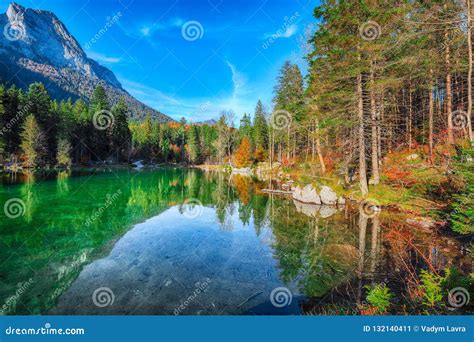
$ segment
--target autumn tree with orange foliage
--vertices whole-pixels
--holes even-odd
[[[244,167],[249,166],[251,159],[252,149],[250,141],[247,136],[242,139],[242,140],[240,145],[236,152],[235,157],[236,166],[240,168],[240,167]]]

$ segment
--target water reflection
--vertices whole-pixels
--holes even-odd
[[[137,172],[125,170],[63,172],[53,175],[24,175],[4,178],[0,194],[1,204],[10,198],[20,198],[25,204],[25,214],[15,220],[2,217],[1,234],[0,299],[3,303],[16,292],[17,287],[32,277],[35,281],[15,302],[2,309],[5,314],[71,313],[116,314],[174,314],[177,307],[206,282],[206,291],[178,313],[183,314],[275,314],[328,313],[325,308],[328,303],[342,303],[354,309],[364,301],[363,285],[387,278],[392,270],[406,260],[406,246],[395,244],[396,239],[389,240],[396,230],[389,230],[385,248],[382,244],[383,217],[368,218],[356,210],[308,205],[261,191],[265,186],[246,177],[207,173],[196,170],[164,168],[158,170]],[[93,290],[106,286],[114,291],[115,303],[107,308],[96,307],[92,301]],[[291,305],[280,308],[271,304],[270,293],[277,287],[288,287],[294,296]],[[190,198],[199,200],[204,206],[201,216],[190,220],[183,215],[183,203]],[[440,266],[450,261],[448,256],[438,256]],[[440,241],[432,240],[432,246],[440,246]]]

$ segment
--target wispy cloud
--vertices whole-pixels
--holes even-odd
[[[107,64],[115,64],[121,62],[121,58],[109,56],[107,56],[103,54],[90,51],[88,51],[88,57],[98,62],[101,62]]]
[[[273,39],[286,38],[290,38],[296,34],[298,30],[298,26],[296,24],[292,24],[287,27],[283,30],[281,30],[281,29],[274,33],[268,33],[264,35],[264,39],[273,38]]]
[[[289,38],[293,36],[297,31],[298,29],[297,25],[293,24],[294,25],[289,26],[284,33],[279,36],[282,38]]]
[[[233,92],[233,97],[235,98],[246,95],[250,92],[247,88],[247,79],[244,74],[240,73],[234,65],[228,61],[226,61],[226,63],[230,69],[231,71],[232,76]]]
[[[128,36],[132,38],[138,38],[142,37],[146,38],[150,38],[159,33],[169,32],[170,31],[179,28],[181,28],[185,21],[182,18],[176,17],[164,22],[156,22],[152,23],[148,22],[143,22],[130,26],[119,25],[123,32]]]

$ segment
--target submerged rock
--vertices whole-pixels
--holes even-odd
[[[332,216],[336,213],[337,213],[337,208],[333,206],[322,205],[320,210],[319,213],[321,218],[328,218]]]
[[[305,215],[313,218],[318,217],[318,211],[319,213],[321,207],[320,205],[304,203],[295,200],[292,202],[294,202],[297,212],[299,212]]]

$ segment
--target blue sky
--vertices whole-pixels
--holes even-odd
[[[304,51],[305,31],[316,23],[311,14],[318,0],[99,0],[17,0],[19,4],[28,7],[53,11],[66,25],[90,57],[112,70],[127,91],[146,104],[176,119],[182,117],[195,122],[219,117],[219,111],[232,109],[239,118],[245,112],[253,114],[255,105],[258,99],[270,106],[273,89],[278,71],[285,60],[291,60],[305,70]],[[105,33],[99,34],[114,15],[119,17]],[[190,33],[183,35],[183,26],[190,22]],[[5,12],[10,1],[0,0]],[[98,33],[100,37],[94,42],[90,42]],[[194,25],[196,35],[192,37]]]

